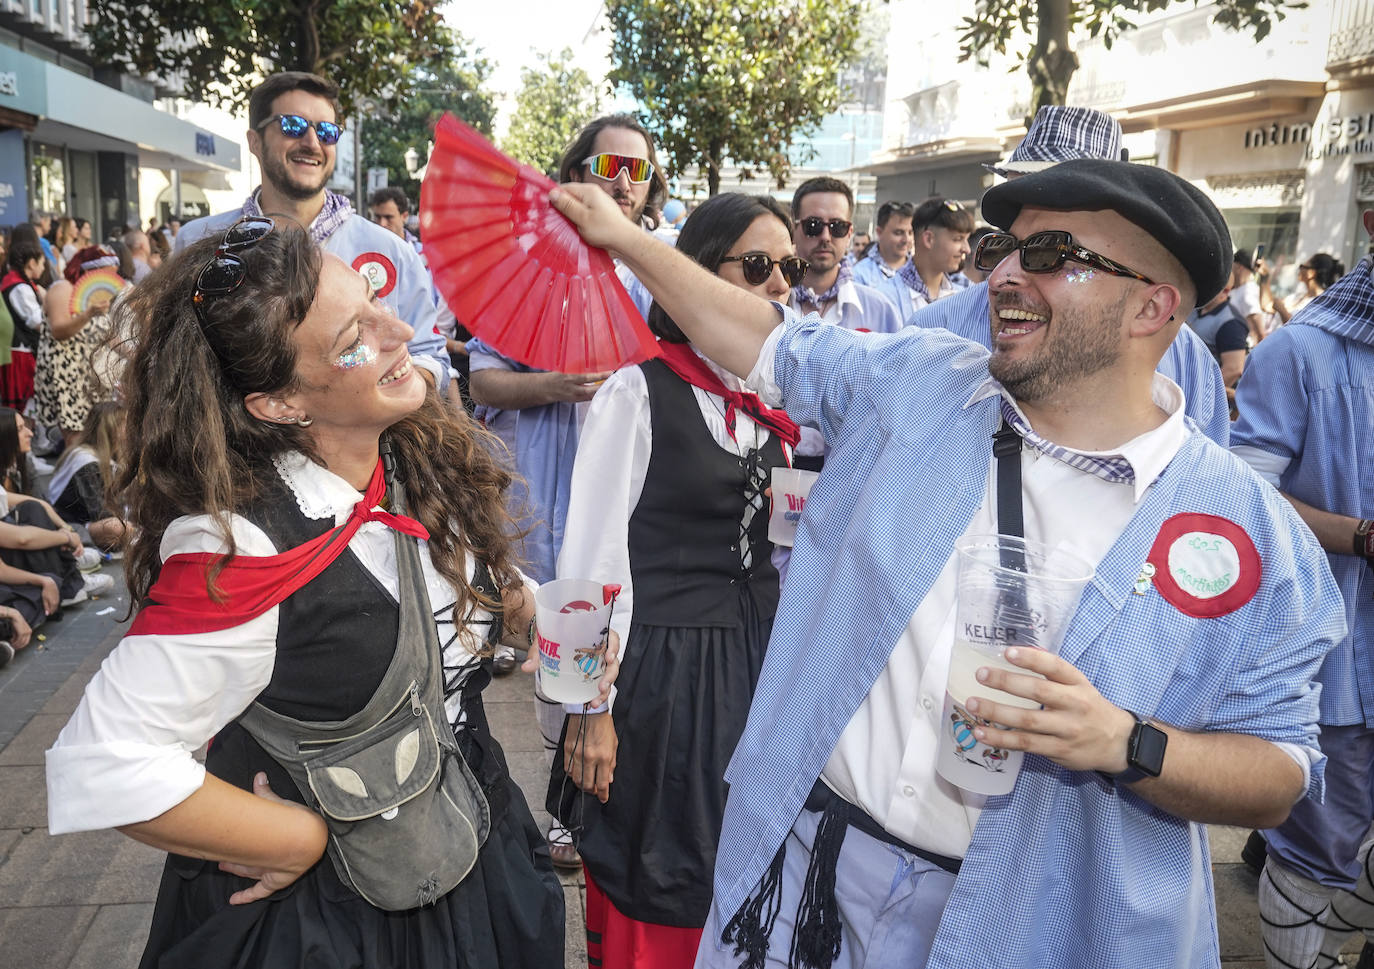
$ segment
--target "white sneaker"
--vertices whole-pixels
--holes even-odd
[[[14,657],[15,651],[11,644],[7,641],[0,640],[0,668],[5,667]]]
[[[84,586],[83,591],[90,596],[97,596],[109,592],[114,588],[115,582],[113,576],[105,574],[87,574],[83,575]]]
[[[84,587],[76,592],[73,596],[60,600],[60,606],[64,608],[86,601],[88,597],[86,589]]]
[[[82,554],[76,557],[76,561],[79,568],[82,572],[92,572],[100,568],[103,562],[103,557],[101,552],[96,548],[88,546],[83,548]]]

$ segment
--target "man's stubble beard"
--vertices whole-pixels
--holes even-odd
[[[1112,327],[1118,324],[1127,298],[1125,294],[1103,313],[1092,307],[1073,308],[1054,313],[1048,325],[1050,331],[1038,351],[1027,359],[1012,361],[997,353],[994,337],[994,351],[988,365],[990,374],[1018,401],[1037,402],[1045,399],[1065,385],[1114,365],[1120,357],[1119,335]],[[1117,324],[1108,325],[1104,320],[1117,320]]]
[[[334,166],[326,155],[320,170],[321,176],[317,185],[311,187],[307,187],[292,179],[286,169],[285,164],[278,156],[270,156],[263,161],[264,177],[278,193],[294,201],[308,201],[324,190],[333,172]]]

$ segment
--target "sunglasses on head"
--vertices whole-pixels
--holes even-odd
[[[1007,257],[1019,250],[1022,269],[1028,273],[1042,274],[1057,271],[1069,259],[1104,271],[1110,274],[1139,280],[1149,284],[1154,284],[1148,277],[1076,243],[1067,231],[1054,230],[1035,233],[1020,243],[1012,234],[1001,232],[990,232],[979,242],[973,264],[981,271],[990,273]]]
[[[286,136],[293,139],[303,138],[310,128],[314,128],[319,142],[324,145],[335,145],[339,140],[343,131],[342,126],[334,122],[324,121],[312,122],[298,115],[286,114],[277,114],[265,120],[258,125],[259,131],[275,121],[279,123],[280,131]]]
[[[204,315],[204,304],[208,297],[221,296],[233,292],[244,282],[247,272],[246,264],[234,253],[250,248],[271,232],[275,226],[271,219],[263,217],[247,217],[236,222],[227,231],[212,257],[202,268],[197,278],[192,297],[194,309],[203,328],[208,325]]]
[[[597,153],[583,160],[582,164],[587,166],[592,175],[607,181],[614,180],[622,171],[626,172],[630,182],[638,184],[649,181],[654,171],[654,165],[645,158],[611,153]]]
[[[828,227],[831,237],[836,239],[847,237],[852,228],[852,223],[846,220],[836,219],[825,220],[817,217],[810,217],[798,221],[805,235],[812,237],[818,237],[824,228]]]
[[[770,278],[775,265],[779,268],[788,286],[795,286],[800,283],[808,267],[808,262],[794,255],[775,260],[763,252],[750,252],[735,256],[728,256],[721,259],[721,263],[732,262],[740,262],[745,280],[751,285],[757,286],[765,283]]]

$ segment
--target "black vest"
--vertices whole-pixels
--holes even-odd
[[[745,505],[770,484],[772,467],[785,465],[782,447],[777,435],[742,459],[716,443],[703,420],[692,387],[673,373],[658,359],[640,364],[648,388],[652,434],[652,450],[642,492],[629,523],[630,566],[634,581],[634,621],[652,625],[683,627],[730,627],[740,623],[738,594],[750,594],[761,617],[772,618],[779,598],[779,577],[769,558],[773,547],[767,540],[767,502],[753,517],[747,535],[740,535]],[[746,572],[739,549],[741,540],[749,542],[752,564]]]

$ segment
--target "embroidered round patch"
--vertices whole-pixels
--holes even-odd
[[[1200,618],[1213,618],[1233,612],[1248,603],[1256,593],[1262,577],[1262,562],[1252,540],[1240,526],[1222,517],[1199,513],[1182,513],[1169,518],[1162,526],[1147,558],[1154,567],[1154,584],[1164,598],[1185,614]]]
[[[397,281],[397,271],[392,261],[386,256],[378,252],[364,252],[355,258],[352,264],[352,268],[367,278],[377,296],[385,297],[394,289]]]

